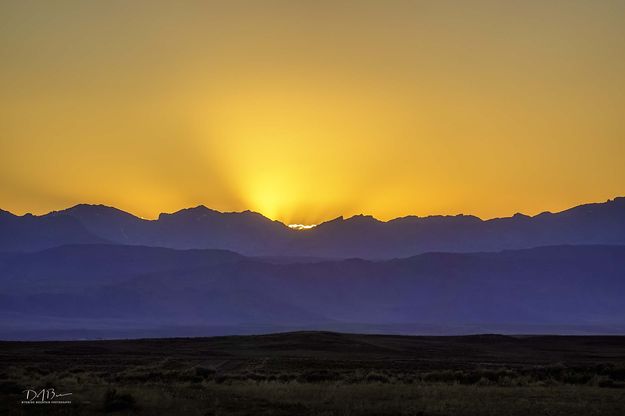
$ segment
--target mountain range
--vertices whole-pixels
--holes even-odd
[[[6,254],[0,258],[0,338],[27,328],[42,330],[81,329],[160,328],[159,336],[172,336],[174,328],[188,327],[223,328],[263,327],[273,331],[278,329],[395,327],[424,326],[439,333],[444,328],[480,327],[482,331],[511,332],[521,324],[526,328],[548,327],[555,333],[574,328],[613,333],[625,330],[625,246],[556,246],[488,253],[428,253],[401,259],[377,261],[354,259],[278,263],[221,250],[178,250],[149,247],[90,244],[58,247],[34,253]]]
[[[359,215],[347,219],[340,217],[307,230],[294,230],[283,224],[251,211],[224,213],[201,206],[181,210],[171,214],[162,214],[155,220],[146,220],[112,207],[85,204],[39,216],[28,214],[19,216],[0,210],[0,251],[15,252],[30,252],[70,244],[116,244],[161,247],[177,249],[226,249],[249,256],[289,256],[293,257],[386,259],[404,257],[433,251],[454,252],[468,252],[519,249],[550,245],[625,244],[625,197],[619,197],[603,203],[584,204],[558,213],[545,212],[535,216],[516,214],[510,217],[485,220],[469,215],[420,217],[414,216],[403,217],[384,222],[371,216]]]
[[[307,230],[297,230],[253,212],[223,213],[200,206],[146,220],[117,209],[100,205],[81,205],[40,216],[11,214],[0,210],[0,338],[8,339],[206,335],[253,333],[305,329],[407,333],[473,333],[477,332],[524,333],[625,333],[625,197],[601,203],[581,205],[562,212],[484,220],[469,215],[400,218],[385,222],[363,215],[329,221]]]

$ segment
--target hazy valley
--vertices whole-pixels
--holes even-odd
[[[601,204],[587,204],[560,213],[522,216],[485,221],[470,216],[417,218],[410,217],[384,222],[362,216],[331,221],[309,230],[297,231],[254,213],[220,213],[200,207],[166,215],[149,222],[110,207],[84,205],[42,216],[2,214],[0,221],[3,252],[0,256],[0,336],[6,338],[54,337],[59,338],[213,335],[307,329],[371,332],[449,334],[484,332],[513,333],[624,333],[625,325],[625,199],[620,198]]]

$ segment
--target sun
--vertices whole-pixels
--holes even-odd
[[[308,225],[302,224],[288,224],[288,227],[300,231],[305,230],[309,230],[317,226],[317,224],[312,224]]]

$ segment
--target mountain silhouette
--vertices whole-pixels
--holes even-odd
[[[192,208],[185,209],[169,214],[160,214],[157,220],[146,220],[112,207],[81,204],[65,210],[50,213],[41,217],[70,217],[78,220],[90,232],[108,241],[121,244],[128,244],[185,249],[199,248],[206,249],[226,249],[248,254],[264,253],[279,249],[291,230],[280,222],[270,220],[260,214],[249,211],[230,213],[222,213],[208,208],[202,205]]]
[[[427,253],[403,259],[376,261],[353,259],[279,264],[220,250],[178,250],[148,247],[92,244],[67,246],[36,252],[0,256],[0,322],[12,322],[1,326],[0,333],[16,326],[32,326],[45,321],[48,331],[74,321],[87,328],[120,325],[164,326],[213,325],[256,325],[329,328],[338,324],[363,325],[397,325],[426,324],[432,326],[478,325],[482,328],[513,328],[513,324],[546,325],[555,333],[571,325],[598,326],[604,330],[617,331],[625,327],[625,246],[556,246],[488,253]]]
[[[34,251],[66,244],[90,244],[106,242],[107,240],[88,231],[80,220],[70,215],[48,216],[35,216],[28,214],[21,216],[17,216],[5,211],[0,210],[0,251]]]
[[[224,213],[201,206],[161,215],[155,220],[146,220],[112,207],[83,204],[41,216],[16,216],[5,211],[0,212],[0,251],[33,251],[66,244],[110,242],[116,244],[152,246],[179,249],[226,249],[250,256],[275,256],[378,259],[404,257],[432,251],[459,252],[492,251],[528,248],[549,245],[576,244],[625,244],[625,198],[620,197],[603,203],[586,204],[557,213],[546,212],[532,217],[520,214],[509,217],[484,220],[468,215],[419,217],[410,216],[383,222],[370,216],[358,215],[347,219],[339,217],[306,231],[298,231],[251,211]]]

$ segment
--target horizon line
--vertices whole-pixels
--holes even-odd
[[[483,218],[476,215],[463,213],[455,214],[436,214],[421,216],[414,214],[410,214],[396,217],[386,220],[382,220],[370,214],[356,214],[349,217],[342,215],[314,224],[301,224],[287,223],[280,220],[270,218],[260,212],[248,209],[239,211],[220,211],[201,204],[194,206],[182,208],[172,212],[160,212],[156,218],[146,218],[114,206],[101,203],[78,203],[62,209],[54,210],[41,214],[35,214],[28,212],[20,215],[4,209],[0,206],[0,210],[17,217],[25,217],[29,216],[38,217],[42,217],[53,214],[59,213],[82,206],[95,207],[101,207],[116,210],[132,216],[143,221],[158,221],[163,215],[174,215],[184,211],[204,208],[209,211],[221,214],[243,214],[247,213],[259,215],[268,220],[279,223],[291,229],[298,230],[307,230],[312,229],[322,224],[338,220],[347,221],[356,218],[370,218],[376,222],[387,223],[397,220],[409,218],[420,218],[422,219],[440,217],[472,217],[482,221],[488,221],[502,219],[512,218],[516,216],[521,216],[532,218],[545,214],[558,214],[579,207],[589,205],[610,203],[620,199],[625,199],[625,196],[616,196],[601,202],[587,202],[572,206],[562,210],[553,212],[546,210],[534,215],[529,215],[519,212],[506,216],[502,216],[487,218]]]

